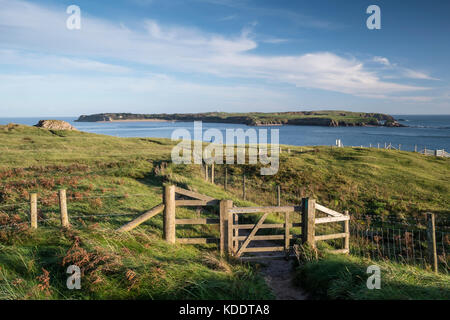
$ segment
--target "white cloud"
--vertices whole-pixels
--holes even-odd
[[[377,56],[375,56],[372,60],[375,62],[384,65],[396,73],[393,75],[385,76],[385,78],[392,78],[390,79],[401,78],[416,79],[423,80],[439,80],[439,79],[432,77],[428,74],[420,71],[414,70],[407,68],[400,67],[395,63],[391,63],[388,58]]]
[[[131,69],[123,66],[105,63],[98,61],[87,59],[75,58],[51,55],[44,55],[31,52],[27,52],[16,50],[4,50],[0,49],[0,65],[19,66],[25,67],[29,70],[46,70],[47,72],[56,71],[62,72],[81,71],[90,71],[104,73],[122,73],[131,72]]]
[[[391,66],[391,65],[390,61],[386,58],[385,57],[375,56],[373,59],[373,61],[384,65],[387,66]]]
[[[288,42],[289,40],[290,39],[278,38],[267,38],[260,41],[262,42],[272,44],[276,44]]]
[[[28,2],[16,0],[0,0],[0,42],[4,48],[14,48],[14,52],[27,51],[34,51],[44,55],[43,61],[53,60],[71,68],[115,72],[126,72],[128,68],[99,62],[106,58],[129,63],[135,63],[162,68],[171,71],[206,74],[222,77],[261,79],[271,82],[281,82],[301,87],[321,89],[359,96],[380,96],[428,89],[423,87],[383,81],[377,72],[368,70],[361,61],[353,58],[339,56],[330,52],[318,52],[287,56],[271,56],[255,54],[253,50],[258,47],[258,43],[252,38],[251,25],[244,28],[241,34],[234,36],[225,36],[196,29],[177,26],[164,26],[153,20],[147,20],[142,23],[140,30],[131,30],[119,22],[108,21],[84,15],[82,9],[82,29],[70,31],[65,28],[65,20],[68,16],[63,7],[43,7]],[[376,57],[379,63],[389,64],[388,58]],[[78,58],[67,58],[73,56]]]
[[[403,76],[407,78],[415,79],[428,80],[439,80],[439,79],[431,77],[431,76],[427,74],[422,72],[404,68],[403,71]]]
[[[226,21],[235,20],[237,17],[237,15],[230,15],[223,17],[218,20],[220,21]]]

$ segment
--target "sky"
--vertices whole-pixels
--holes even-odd
[[[60,1],[50,0],[0,0],[0,117],[75,116],[105,112],[162,113],[219,111],[226,112],[272,112],[334,109],[395,114],[450,114],[450,43],[448,33],[450,29],[450,1],[357,0],[353,1],[297,0],[129,0],[103,1],[81,0]],[[366,22],[370,15],[366,11],[370,5],[378,5],[381,12],[381,29],[368,30]],[[70,15],[66,11],[69,5],[77,5],[81,10],[81,28],[71,30],[65,25]]]

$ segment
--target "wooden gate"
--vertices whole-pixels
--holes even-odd
[[[299,237],[290,233],[291,228],[301,226],[301,223],[293,223],[292,213],[301,210],[301,206],[277,206],[275,207],[232,207],[228,209],[228,252],[235,257],[247,260],[251,259],[274,258],[279,258],[288,257],[291,252],[291,239]],[[250,214],[251,213],[261,213],[263,214],[255,224],[239,224],[238,215]],[[271,246],[264,246],[248,247],[252,241],[278,241],[284,240],[283,245]],[[284,213],[284,223],[264,223],[269,215],[275,213]],[[245,253],[259,253],[261,252],[283,252],[283,255],[277,255],[250,257],[241,257]],[[258,231],[264,229],[271,229],[275,231],[275,234],[267,235],[256,235]],[[244,230],[251,230],[247,235]]]
[[[246,260],[270,258],[282,258],[290,256],[292,247],[291,240],[300,238],[303,243],[308,243],[315,248],[317,241],[321,241],[342,238],[345,240],[343,249],[334,250],[335,253],[349,253],[349,218],[348,213],[342,214],[316,203],[314,199],[302,198],[302,206],[283,206],[261,207],[233,207],[230,200],[221,201],[221,219],[226,216],[227,234],[227,250],[230,255]],[[316,224],[333,223],[344,222],[344,230],[339,233],[320,235],[316,235]],[[263,214],[255,224],[239,224],[238,215],[248,214],[261,213]],[[279,241],[284,239],[284,244],[276,246],[248,247],[252,241]],[[269,215],[275,213],[284,213],[284,223],[264,223]],[[283,252],[283,255],[273,255],[249,257],[243,256],[244,253],[259,253],[261,252]],[[257,235],[257,232],[263,229],[276,229],[283,231],[270,235]],[[293,212],[301,212],[301,222],[293,222]],[[290,232],[293,227],[301,227],[301,234],[293,234]],[[327,216],[316,218],[316,210]],[[239,230],[252,230],[247,234],[241,234]]]
[[[343,214],[315,203],[315,199],[303,198],[301,206],[240,207],[234,207],[231,200],[218,200],[203,194],[177,187],[173,185],[164,186],[163,202],[120,228],[121,232],[129,231],[158,214],[164,211],[164,239],[170,243],[195,244],[218,243],[222,254],[226,252],[231,256],[247,260],[267,258],[278,258],[290,256],[292,247],[291,240],[301,238],[303,243],[307,243],[314,247],[317,241],[321,241],[344,238],[344,248],[333,251],[337,253],[348,253],[350,236],[349,229],[349,222],[350,218],[347,212]],[[176,238],[176,225],[184,225],[192,225],[197,224],[218,225],[220,229],[220,238]],[[219,219],[210,218],[176,219],[176,206],[214,206],[220,203],[220,214]],[[316,234],[316,225],[343,222],[343,228],[342,232],[330,234]],[[256,223],[246,224],[239,223],[238,215],[263,213]],[[284,213],[284,223],[264,223],[269,215],[275,213]],[[277,241],[278,245],[274,246],[253,247],[248,245],[253,241]],[[284,252],[277,256],[272,255],[266,256],[246,257],[242,255],[246,253],[260,253],[263,252]],[[279,231],[269,235],[257,235],[258,230],[273,229]],[[298,222],[294,222],[294,212],[301,212],[301,218]],[[291,229],[297,227],[301,227],[301,233],[292,233]],[[183,197],[187,197],[191,199],[176,199],[176,194]],[[316,216],[316,212],[325,216]],[[278,243],[283,240],[283,246]],[[336,230],[335,226],[332,230]]]

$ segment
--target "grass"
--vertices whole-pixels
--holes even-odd
[[[325,254],[318,259],[313,259],[299,266],[296,271],[296,283],[311,294],[316,299],[375,300],[450,300],[450,276],[442,274],[436,274],[412,266],[386,261],[373,261],[369,259],[348,255]],[[367,268],[370,264],[380,266],[381,274],[381,289],[368,290],[366,283],[368,278],[371,274],[367,274]]]
[[[127,234],[115,234],[107,226],[91,224],[85,227],[79,227],[70,231],[57,231],[53,228],[28,233],[28,237],[13,245],[1,246],[0,299],[261,299],[270,298],[271,294],[262,278],[249,268],[238,264],[231,264],[221,259],[211,250],[196,248],[192,246],[173,246],[169,245],[144,229]],[[68,266],[73,264],[81,267],[83,274],[81,280],[83,290],[70,290],[65,286],[68,275],[64,272]]]
[[[162,241],[162,216],[158,215],[128,234],[118,234],[114,231],[135,216],[161,202],[161,185],[169,182],[221,199],[232,199],[238,206],[270,204],[262,189],[281,184],[284,203],[299,203],[301,197],[314,197],[322,204],[334,209],[359,213],[392,214],[402,217],[432,211],[444,216],[449,213],[449,200],[450,160],[424,156],[408,152],[353,148],[332,149],[328,147],[307,148],[291,147],[291,153],[282,152],[278,174],[271,177],[260,177],[258,165],[229,167],[229,174],[239,180],[244,169],[255,190],[248,187],[248,202],[240,199],[238,188],[226,193],[221,186],[205,183],[199,165],[174,165],[170,163],[170,153],[175,142],[165,139],[141,138],[122,138],[78,132],[56,131],[17,125],[7,125],[0,128],[0,299],[256,299],[266,299],[274,296],[260,275],[251,266],[221,259],[214,245],[197,246],[181,245],[169,245]],[[59,230],[57,190],[67,188],[69,213],[73,228],[68,231]],[[66,267],[73,263],[83,265],[82,291],[73,291],[66,288]],[[28,197],[31,192],[39,193],[39,230],[33,231],[28,228]],[[218,236],[217,226],[192,226],[176,229],[179,237]],[[179,207],[177,217],[216,217],[218,208],[205,208],[198,211]],[[223,167],[216,166],[219,181]],[[275,215],[267,222],[283,219]]]

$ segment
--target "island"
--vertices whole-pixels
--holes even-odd
[[[323,111],[301,111],[264,113],[260,112],[240,113],[211,112],[203,113],[146,114],[122,113],[104,113],[89,115],[81,115],[75,122],[104,122],[127,121],[180,121],[185,122],[196,121],[200,121],[212,123],[226,123],[243,124],[251,126],[301,125],[324,126],[334,127],[345,126],[372,126],[405,127],[390,115],[379,113],[370,113],[332,110],[325,110]]]

